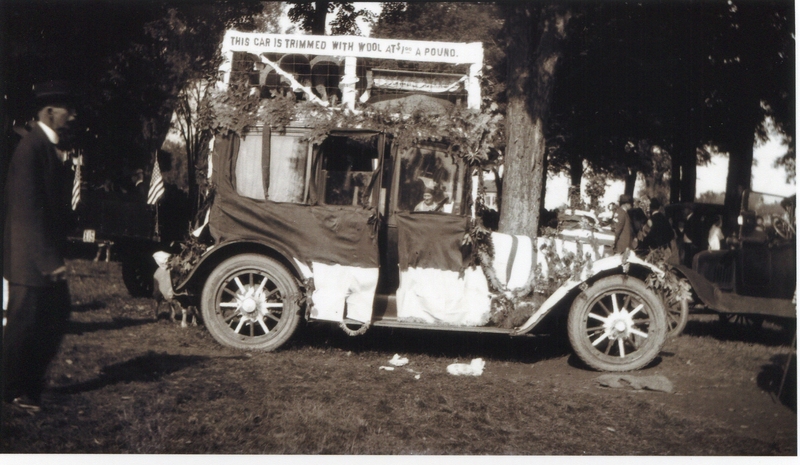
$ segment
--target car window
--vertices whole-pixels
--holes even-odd
[[[298,134],[274,134],[268,135],[270,144],[269,157],[265,156],[263,144],[263,134],[255,132],[246,135],[242,138],[236,159],[235,174],[235,186],[238,194],[247,197],[260,200],[268,199],[277,202],[303,203],[305,198],[306,181],[308,154],[308,143]],[[269,162],[269,180],[268,195],[265,196],[264,167]]]
[[[237,193],[243,196],[260,200],[264,200],[265,196],[263,179],[262,158],[262,136],[259,134],[250,134],[242,138],[236,160],[235,173],[235,181]]]
[[[400,152],[400,164],[399,195],[397,207],[398,211],[435,211],[447,213],[461,213],[461,200],[463,192],[463,185],[460,181],[461,176],[460,167],[448,153],[434,148],[414,147]]]
[[[371,198],[362,199],[363,195],[369,189],[374,171],[378,168],[379,156],[378,143],[379,137],[376,133],[366,135],[338,136],[329,136],[321,146],[321,154],[323,162],[322,175],[324,203],[330,205],[348,205],[371,204]]]
[[[302,134],[278,134],[272,133],[270,143],[270,179],[268,193],[268,198],[273,201],[280,202],[303,203],[305,199],[307,172],[309,168],[307,164],[309,157],[308,142],[302,138]]]

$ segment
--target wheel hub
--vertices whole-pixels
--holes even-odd
[[[243,313],[252,314],[256,309],[256,301],[251,298],[247,298],[241,303],[240,308]]]
[[[634,325],[632,316],[626,309],[622,309],[609,316],[604,326],[610,340],[615,340],[621,338],[623,339],[628,338],[631,334],[630,330]]]
[[[264,316],[269,312],[266,300],[266,297],[263,291],[247,284],[242,292],[237,293],[236,300],[238,304],[237,309],[241,312],[242,316],[250,320],[254,321]]]

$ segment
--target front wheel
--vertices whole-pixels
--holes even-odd
[[[568,333],[570,342],[577,355],[585,363],[596,370],[618,372],[636,370],[648,365],[658,354],[666,339],[667,329],[666,315],[660,298],[641,281],[630,276],[614,275],[599,280],[578,296],[571,307],[568,319]]]
[[[222,345],[236,349],[270,351],[279,348],[293,335],[300,321],[298,299],[300,291],[293,276],[282,264],[271,258],[255,254],[244,254],[229,258],[216,267],[207,280],[202,293],[201,307],[205,324],[212,336]]]

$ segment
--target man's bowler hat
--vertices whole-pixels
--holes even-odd
[[[37,109],[50,105],[65,105],[70,106],[74,105],[74,98],[69,85],[66,81],[51,81],[33,84],[33,93]]]
[[[620,205],[625,204],[632,204],[633,202],[632,197],[628,195],[624,194],[619,197],[619,203]]]

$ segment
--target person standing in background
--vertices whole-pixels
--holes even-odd
[[[669,221],[661,210],[661,202],[654,198],[650,200],[650,218],[648,222],[650,226],[648,234],[643,238],[643,246],[647,249],[666,248],[670,246],[670,242],[674,237],[674,233],[669,223]]]
[[[5,195],[4,258],[4,276],[9,282],[7,324],[4,335],[2,360],[3,400],[15,407],[34,413],[39,412],[47,367],[57,354],[70,313],[70,296],[66,279],[67,271],[63,257],[71,205],[68,192],[72,181],[69,157],[56,149],[57,144],[76,118],[75,104],[65,82],[51,81],[33,86],[38,121],[19,143],[12,156],[8,172]]]
[[[708,250],[713,251],[718,251],[722,249],[722,245],[724,242],[724,235],[721,228],[722,226],[722,216],[717,215],[714,220],[709,232],[708,239]]]
[[[624,194],[619,197],[619,206],[615,214],[616,218],[615,233],[614,254],[619,254],[632,247],[633,234],[633,229],[631,221],[627,212],[632,206],[633,202],[630,196]]]

